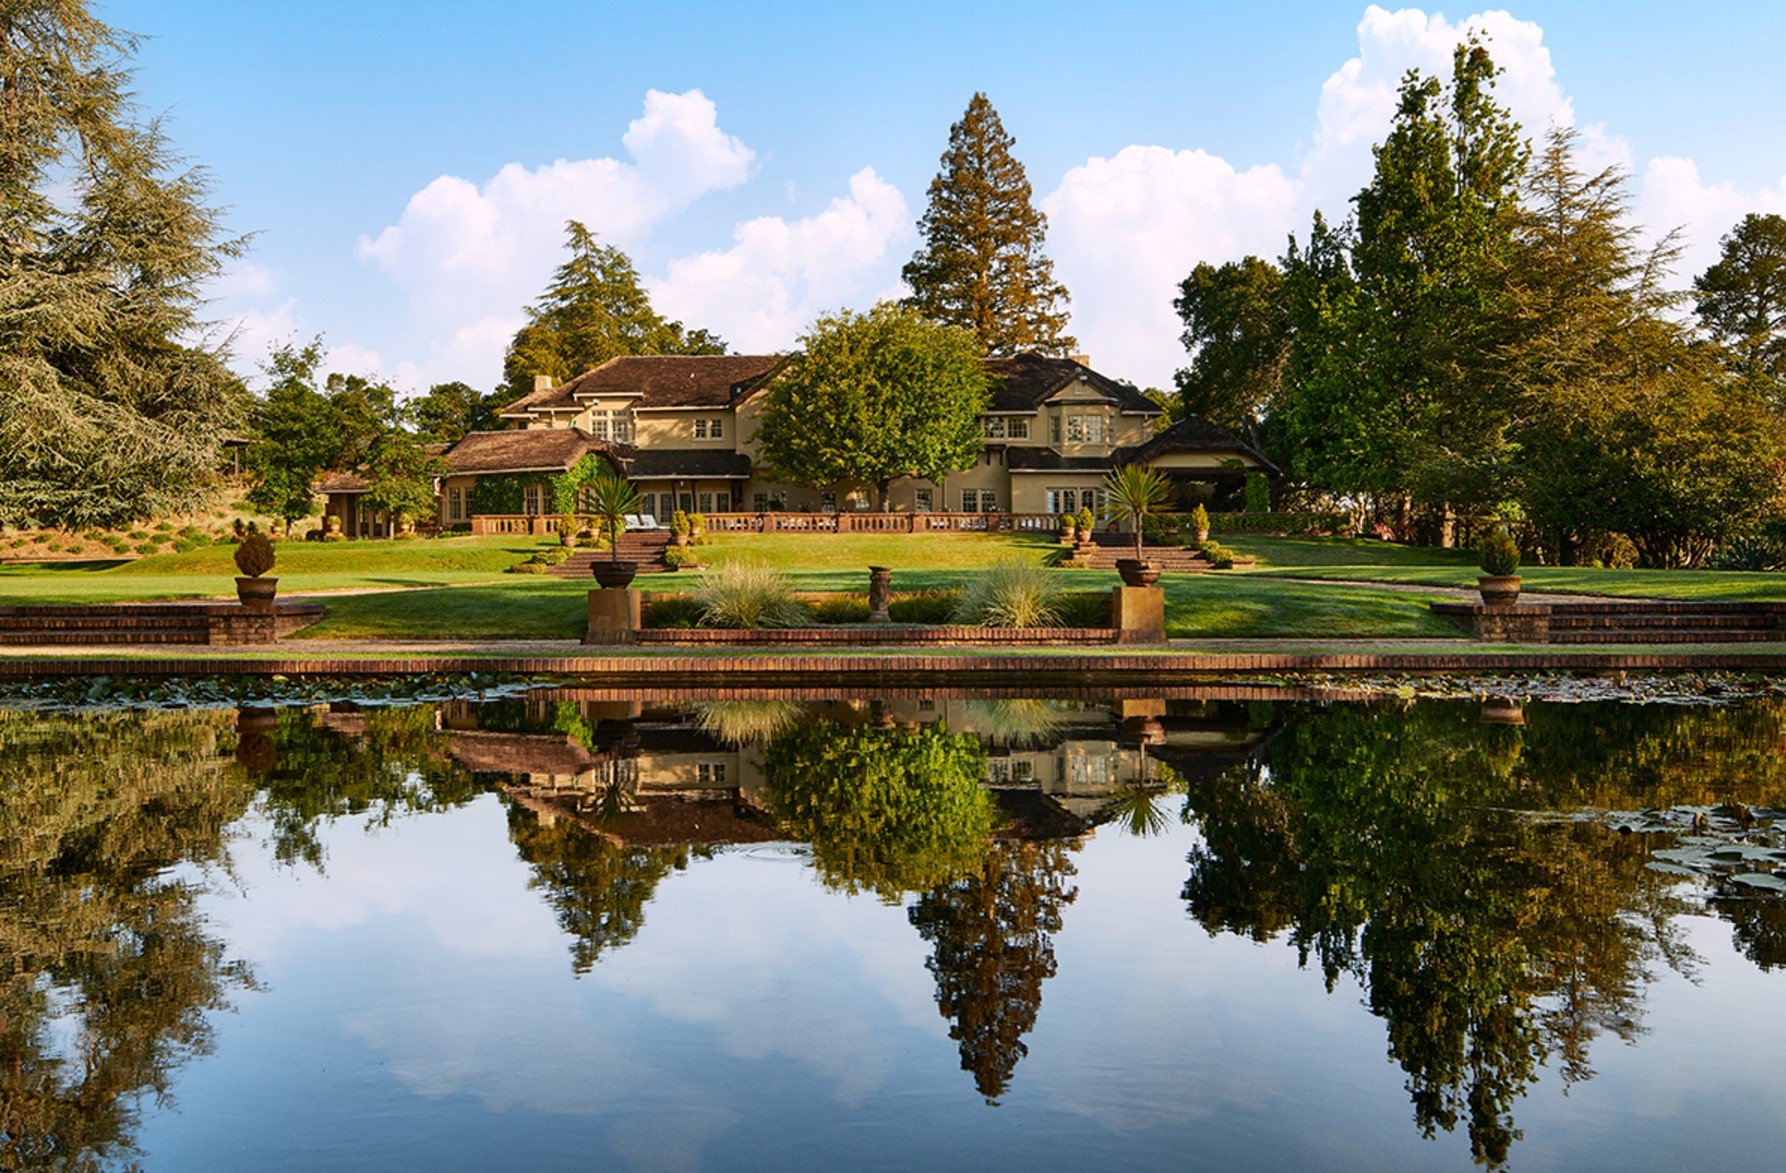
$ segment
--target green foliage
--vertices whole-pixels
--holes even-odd
[[[1197,532],[1206,532],[1210,530],[1211,526],[1209,513],[1203,504],[1199,503],[1193,507],[1189,517],[1189,528]]]
[[[654,592],[647,597],[642,621],[646,627],[684,629],[701,626],[701,603],[691,594]]]
[[[1087,535],[1091,534],[1096,527],[1096,519],[1090,507],[1082,507],[1077,516],[1077,523],[1080,533]]]
[[[724,354],[725,343],[705,330],[686,330],[680,322],[666,320],[654,310],[631,259],[616,246],[599,244],[596,235],[575,219],[566,223],[568,259],[559,266],[541,299],[527,310],[528,321],[511,340],[504,359],[504,384],[497,397],[504,406],[533,391],[534,375],[548,375],[560,383],[617,356],[659,354]]]
[[[368,486],[364,499],[368,506],[407,523],[432,516],[438,504],[434,489],[435,479],[445,474],[446,466],[440,459],[429,454],[418,439],[406,430],[394,429],[379,437],[373,444],[365,470]]]
[[[802,350],[768,389],[758,435],[763,457],[780,478],[815,487],[853,481],[876,485],[881,509],[887,509],[889,484],[902,476],[941,481],[947,473],[973,466],[983,448],[978,419],[989,403],[988,383],[973,337],[966,331],[929,322],[914,312],[883,301],[863,315],[848,310],[819,318],[801,339]]]
[[[527,575],[542,575],[548,573],[548,565],[542,560],[534,558],[529,559],[509,567],[505,573]]]
[[[821,625],[865,624],[869,621],[870,611],[866,594],[827,594],[807,598],[805,602],[812,622]]]
[[[408,410],[418,436],[426,442],[449,443],[455,442],[471,431],[492,430],[500,426],[501,422],[488,398],[465,383],[456,381],[433,385],[425,395],[411,403]]]
[[[1726,351],[1731,372],[1765,390],[1778,410],[1786,410],[1786,216],[1749,213],[1721,241],[1721,258],[1694,280],[1693,294],[1699,319],[1707,334]]]
[[[1130,464],[1113,470],[1105,479],[1103,491],[1108,510],[1116,518],[1132,523],[1136,559],[1141,558],[1146,518],[1170,498],[1170,485],[1164,474],[1148,465]]]
[[[258,530],[252,530],[234,550],[234,562],[244,576],[256,578],[263,576],[272,569],[275,562],[275,552],[266,535]]]
[[[1201,261],[1181,284],[1174,305],[1185,327],[1180,340],[1191,357],[1190,366],[1175,373],[1182,410],[1250,436],[1257,444],[1263,421],[1279,391],[1290,344],[1290,324],[1282,271],[1269,262],[1249,255],[1242,260],[1215,267]]]
[[[1246,513],[1269,513],[1271,506],[1270,482],[1264,473],[1250,472],[1246,475],[1244,493],[1245,509]]]
[[[688,513],[678,508],[673,514],[671,522],[671,531],[674,536],[685,538],[689,537],[691,532],[691,526]]]
[[[672,545],[664,549],[662,557],[666,564],[679,567],[702,565],[704,556],[701,551],[692,546],[680,547]]]
[[[1051,627],[1058,625],[1059,581],[1048,569],[1031,564],[1012,561],[998,564],[969,579],[963,589],[953,617],[955,623],[979,626],[1025,628]]]
[[[949,623],[960,603],[962,592],[958,590],[929,588],[921,591],[896,593],[889,602],[889,616],[892,623],[936,625]]]
[[[542,482],[539,474],[486,474],[477,476],[471,492],[471,513],[520,515],[525,507],[525,485]]]
[[[605,475],[615,472],[613,465],[604,457],[595,453],[585,453],[567,472],[549,478],[548,490],[553,512],[569,515],[592,507],[594,487]]]
[[[728,561],[705,573],[694,596],[700,608],[702,624],[711,627],[740,629],[796,627],[808,622],[808,611],[795,597],[791,583],[781,572],[759,563]]]
[[[637,492],[624,476],[607,464],[604,459],[585,485],[586,498],[591,510],[601,519],[604,533],[610,543],[611,560],[618,561],[620,536],[625,532],[625,517],[639,512],[641,503]]]
[[[1262,532],[1294,535],[1307,534],[1348,533],[1351,528],[1350,518],[1344,513],[1219,513],[1208,515],[1211,533],[1225,533]]]
[[[949,147],[941,158],[942,169],[930,184],[927,209],[918,226],[925,242],[901,272],[913,295],[904,304],[932,321],[970,331],[986,354],[1008,355],[1028,350],[1065,355],[1077,345],[1065,333],[1069,294],[1053,277],[1052,262],[1043,251],[1047,219],[1034,208],[1024,168],[1009,154],[1014,142],[983,93],[975,93],[961,121],[951,127]]]
[[[178,157],[157,120],[140,121],[127,87],[136,39],[94,18],[85,0],[22,0],[0,7],[0,143],[0,388],[0,525],[106,526],[197,508],[221,485],[222,441],[242,430],[248,398],[201,321],[202,290],[242,248],[242,241],[221,238],[218,212],[207,205],[210,178]]]
[[[1516,574],[1520,564],[1520,552],[1518,544],[1505,526],[1495,526],[1482,536],[1479,548],[1479,564],[1485,575],[1503,577]]]
[[[1068,628],[1103,628],[1111,626],[1111,597],[1108,592],[1062,591],[1056,601],[1057,622],[1060,626]]]
[[[764,797],[769,810],[787,835],[811,843],[813,865],[827,886],[850,893],[872,892],[892,904],[909,892],[926,892],[978,868],[986,853],[996,805],[980,783],[986,772],[985,753],[977,738],[930,725],[913,730],[845,725],[824,719],[801,722],[772,739],[764,754]]]

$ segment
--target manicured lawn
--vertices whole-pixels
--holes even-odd
[[[981,568],[1009,559],[1040,564],[1062,549],[1055,535],[979,534],[728,534],[711,536],[703,549],[711,563],[747,558],[786,571],[818,571],[855,573],[865,585],[869,565],[883,565],[898,570],[959,570]]]
[[[1427,612],[1428,596],[1390,589],[1276,581],[1223,572],[1192,576],[1166,576],[1168,631],[1172,637],[1463,638],[1460,630]],[[462,586],[444,590],[331,597],[326,620],[293,637],[298,640],[381,638],[570,639],[582,636],[588,581],[512,577],[495,584]],[[789,572],[798,590],[866,590],[865,569]],[[972,570],[895,570],[891,580],[896,591],[958,586]],[[1060,571],[1065,589],[1107,590],[1119,581],[1112,571]],[[688,591],[698,585],[698,574],[642,575],[635,584],[648,591]]]
[[[1257,554],[1261,561],[1250,577],[1280,576],[1307,579],[1363,580],[1473,589],[1479,574],[1473,552],[1405,547],[1386,542],[1355,539],[1237,536],[1228,544],[1243,552]],[[1786,600],[1786,574],[1696,570],[1628,570],[1532,566],[1520,567],[1524,590],[1636,598],[1752,600]]]
[[[468,537],[410,541],[356,541],[335,543],[285,542],[277,545],[278,560],[274,570],[282,594],[306,591],[456,584],[500,579],[507,567],[536,551],[556,544],[556,538]],[[33,604],[144,601],[234,595],[233,543],[177,554],[161,554],[129,561],[49,562],[0,565],[0,603]]]

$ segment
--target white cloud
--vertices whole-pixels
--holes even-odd
[[[718,127],[716,105],[697,89],[680,94],[647,91],[642,115],[631,123],[622,139],[631,161],[608,157],[558,161],[531,169],[511,162],[481,185],[459,176],[441,175],[412,196],[397,223],[359,239],[358,255],[379,267],[408,292],[410,326],[424,352],[405,361],[419,381],[455,378],[483,381],[492,378],[507,336],[496,338],[494,323],[517,322],[516,311],[536,295],[559,256],[566,219],[579,219],[606,241],[630,248],[644,239],[653,227],[708,192],[737,186],[748,178],[755,153]]]
[[[759,217],[736,227],[733,248],[673,260],[664,279],[650,283],[654,303],[664,315],[714,330],[736,351],[749,352],[790,348],[798,331],[819,312],[855,300],[865,277],[875,275],[893,242],[914,234],[905,198],[868,167],[851,176],[849,197],[836,197],[821,213],[792,222],[779,217]]]
[[[1200,150],[1134,145],[1071,169],[1041,206],[1049,216],[1058,274],[1074,295],[1073,331],[1101,369],[1144,385],[1166,386],[1186,357],[1177,340],[1181,327],[1171,305],[1178,284],[1200,260],[1218,264],[1252,253],[1275,259],[1292,231],[1302,237],[1316,207],[1336,221],[1345,217],[1349,198],[1370,178],[1372,149],[1390,127],[1401,79],[1409,69],[1448,78],[1454,46],[1473,32],[1483,35],[1501,73],[1496,95],[1529,132],[1574,123],[1573,105],[1561,89],[1540,26],[1496,10],[1455,22],[1411,8],[1392,12],[1372,5],[1357,26],[1359,54],[1345,62],[1322,85],[1314,114],[1314,140],[1293,171],[1269,164],[1242,169]],[[1587,160],[1602,164],[1628,161],[1626,145],[1597,126],[1582,131]]]
[[[1677,265],[1677,279],[1684,284],[1715,262],[1720,254],[1719,241],[1748,213],[1773,213],[1786,215],[1786,174],[1773,188],[1749,189],[1730,183],[1705,183],[1694,160],[1677,157],[1662,157],[1649,160],[1641,178],[1641,195],[1637,202],[1637,215],[1652,239],[1679,227],[1683,251]]]

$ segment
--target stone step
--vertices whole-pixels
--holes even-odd
[[[1777,627],[1773,616],[1756,613],[1653,613],[1647,612],[1605,613],[1585,615],[1552,612],[1551,631],[1666,628],[1688,623],[1697,628],[1768,630]]]
[[[1786,642],[1786,630],[1736,630],[1716,628],[1678,626],[1670,628],[1612,629],[1553,631],[1550,642],[1557,644],[1661,644]]]

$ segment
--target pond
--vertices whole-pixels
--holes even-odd
[[[634,694],[559,683],[426,703],[331,703],[248,709],[106,704],[11,707],[0,723],[0,1168],[145,1169],[1158,1169],[1775,1168],[1785,1123],[1786,817],[1786,700],[1777,693],[1714,704],[1469,700],[1290,701],[1264,687],[1057,697],[928,690],[869,696]]]

